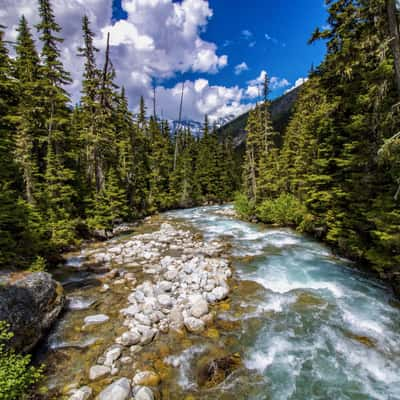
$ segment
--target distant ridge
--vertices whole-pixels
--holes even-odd
[[[297,99],[302,86],[300,86],[272,101],[271,104],[271,114],[274,127],[279,134],[276,140],[278,147],[282,144],[284,132],[288,124],[294,108],[295,103]],[[224,137],[229,136],[233,138],[235,147],[240,147],[244,144],[247,134],[245,130],[247,123],[249,112],[247,112],[219,128],[219,136]]]

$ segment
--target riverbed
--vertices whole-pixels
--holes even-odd
[[[151,387],[154,397],[161,399],[222,399],[281,400],[374,399],[391,400],[400,399],[400,307],[382,283],[358,271],[348,261],[337,258],[324,246],[289,229],[277,229],[240,221],[233,214],[230,206],[214,206],[168,212],[149,219],[132,233],[121,236],[106,244],[100,243],[86,247],[79,252],[67,256],[67,264],[54,275],[63,283],[69,299],[69,307],[42,346],[40,360],[47,364],[47,378],[42,391],[44,398],[68,398],[72,392],[83,386],[91,387],[93,398],[114,381],[123,378],[131,379],[140,371],[151,371],[160,378]],[[90,369],[126,329],[124,316],[120,311],[129,304],[127,300],[133,289],[147,280],[157,282],[158,274],[151,269],[165,257],[180,257],[185,249],[171,242],[159,247],[150,245],[137,258],[119,259],[117,253],[98,259],[95,254],[102,254],[102,247],[114,248],[139,235],[158,231],[163,224],[169,224],[182,232],[189,232],[197,243],[214,247],[211,257],[228,261],[232,276],[227,277],[230,291],[223,299],[209,298],[209,312],[213,317],[199,333],[182,330],[160,332],[147,344],[132,352],[121,354],[127,364],[119,363],[114,373],[95,380],[89,380]],[[201,375],[208,363],[233,355],[239,359],[238,365],[222,380],[214,385],[204,383]],[[104,314],[108,319],[99,324],[85,325],[85,317]]]

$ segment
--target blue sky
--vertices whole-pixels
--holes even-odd
[[[229,86],[238,85],[245,88],[247,82],[259,76],[262,70],[266,70],[270,76],[286,79],[292,87],[298,78],[306,77],[312,65],[316,66],[321,62],[325,53],[325,45],[321,41],[308,46],[307,42],[316,27],[321,27],[326,24],[327,14],[323,0],[293,0],[287,1],[273,0],[210,0],[209,3],[213,13],[202,35],[204,39],[217,44],[219,53],[227,54],[229,58],[229,65],[215,74],[191,73],[177,74],[174,78],[163,80],[163,85],[172,86],[184,79],[194,80],[200,77],[208,79],[211,85],[218,85]],[[121,7],[121,0],[114,0],[113,19],[125,19],[127,15]],[[249,69],[239,75],[235,73],[235,66],[245,62]],[[271,98],[281,95],[289,86],[275,89],[271,94]]]
[[[85,14],[89,17],[96,45],[100,50],[98,57],[99,67],[103,65],[107,34],[110,33],[111,56],[117,75],[117,84],[125,87],[131,110],[136,111],[141,95],[149,106],[152,102],[153,84],[157,86],[157,113],[168,119],[177,119],[182,82],[185,83],[183,118],[199,121],[207,114],[211,121],[222,121],[233,118],[246,111],[256,102],[264,71],[269,74],[274,89],[270,98],[275,98],[306,78],[311,65],[319,65],[326,50],[323,43],[306,45],[314,29],[325,25],[327,16],[323,0],[107,0],[52,0],[56,19],[62,28],[61,34],[65,40],[61,49],[62,60],[66,69],[71,72],[73,83],[65,88],[71,95],[72,103],[78,102],[80,98],[84,60],[76,56],[77,48],[82,46],[81,19]],[[6,39],[11,41],[16,39],[19,18],[23,13],[32,27],[39,22],[37,2],[30,0],[14,0],[5,3],[1,11],[2,23],[7,26]],[[38,41],[37,32],[33,28],[33,33]]]

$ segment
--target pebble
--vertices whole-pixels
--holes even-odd
[[[94,315],[85,317],[84,322],[85,326],[100,324],[107,322],[110,318],[107,315],[101,314],[97,315]]]

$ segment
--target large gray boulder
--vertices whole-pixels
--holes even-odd
[[[14,334],[11,344],[17,351],[28,352],[33,348],[43,336],[57,318],[64,306],[65,302],[65,297],[61,284],[55,281],[49,273],[42,272],[24,275],[16,280],[9,280],[7,284],[0,286],[0,321],[5,321],[9,323],[10,329]]]

